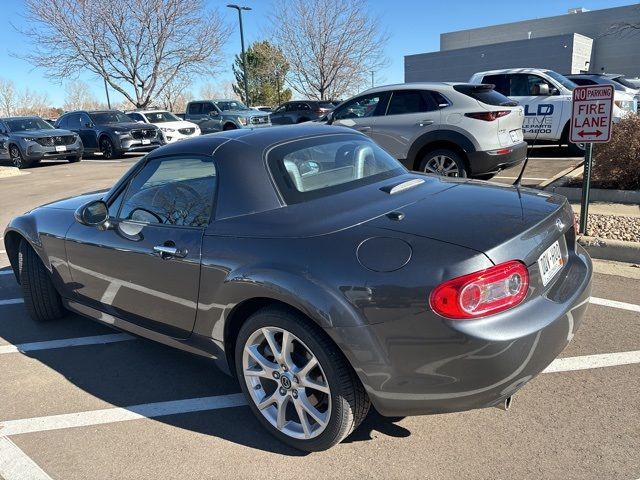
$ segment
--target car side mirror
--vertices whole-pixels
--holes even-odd
[[[102,200],[95,200],[81,206],[75,211],[74,216],[77,222],[83,225],[100,227],[101,226],[105,226],[109,217],[109,212],[107,204]]]
[[[88,122],[84,124],[84,127],[87,128],[92,128],[94,127],[93,123],[89,122]]]
[[[209,112],[209,116],[211,117],[215,117],[219,115],[219,112],[216,110],[212,110]]]
[[[327,124],[330,125],[334,122],[335,118],[334,117],[334,113],[335,112],[331,111],[327,113],[325,117],[326,119]]]

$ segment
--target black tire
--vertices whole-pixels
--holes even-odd
[[[116,150],[114,145],[111,139],[106,136],[100,138],[99,148],[101,152],[104,159],[108,160],[118,158],[122,156],[123,152]]]
[[[21,240],[19,248],[19,276],[26,308],[30,316],[37,321],[50,321],[62,318],[65,313],[60,296],[54,286],[49,273],[34,250],[33,250],[26,240]]]
[[[9,150],[10,158],[14,166],[19,169],[23,169],[28,168],[34,163],[25,159],[20,149],[17,145],[13,144],[9,146]]]
[[[584,144],[577,144],[569,142],[568,143],[568,152],[569,156],[578,157],[584,157],[585,153]]]
[[[265,428],[278,439],[296,449],[311,452],[325,450],[337,444],[355,430],[368,413],[370,402],[361,383],[342,353],[321,328],[305,316],[282,307],[267,307],[253,314],[242,326],[239,332],[235,347],[235,365],[239,382],[253,412]],[[286,330],[302,341],[309,350],[316,358],[326,378],[326,382],[330,389],[331,409],[327,423],[323,431],[316,436],[309,439],[300,439],[292,437],[280,431],[268,421],[257,407],[248,389],[243,370],[243,352],[247,342],[253,334],[265,327],[273,327]]]
[[[465,178],[468,176],[468,170],[464,160],[460,154],[452,149],[442,148],[429,151],[424,155],[419,165],[419,171],[434,174],[454,177]],[[444,169],[441,174],[433,165],[433,162],[438,162],[440,158],[449,159],[455,166],[455,173],[452,169],[450,174],[446,174]],[[445,166],[452,165],[446,160],[447,164]]]
[[[81,161],[82,157],[80,156],[70,156],[65,159],[67,159],[69,163],[76,163]]]
[[[302,123],[310,121],[308,118],[302,117],[304,118],[299,118],[297,121],[297,123]]]
[[[228,123],[224,125],[223,130],[226,131],[237,129],[237,127],[235,124],[231,123]]]

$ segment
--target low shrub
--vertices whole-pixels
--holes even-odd
[[[627,190],[640,190],[640,115],[632,115],[612,126],[612,137],[610,143],[594,144],[593,155],[592,186],[599,188],[603,188]]]

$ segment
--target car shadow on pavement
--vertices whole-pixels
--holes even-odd
[[[550,158],[561,158],[563,159],[574,158],[570,153],[568,147],[560,147],[556,145],[537,145],[533,147],[534,148],[529,147],[529,151],[530,157],[539,159]],[[578,155],[576,159],[580,158]]]
[[[62,376],[67,382],[52,382],[50,389],[42,390],[44,410],[28,412],[28,416],[35,417],[67,412],[46,411],[47,397],[63,398],[68,405],[68,413],[115,407],[124,408],[142,404],[222,395],[237,394],[240,390],[235,379],[219,371],[211,360],[143,339],[115,343],[29,351],[22,354],[35,360]],[[274,439],[261,425],[246,406],[154,417],[150,420],[196,432],[257,449],[288,456],[303,456],[308,453],[296,450]],[[0,321],[0,337],[13,344],[109,333],[115,332],[111,329],[74,314],[48,324],[41,324],[29,318],[22,305],[5,306],[2,314],[12,321]],[[20,398],[15,396],[2,409],[9,418],[16,416],[13,412],[21,411]],[[65,324],[72,324],[75,335]],[[78,393],[78,388],[92,397]]]

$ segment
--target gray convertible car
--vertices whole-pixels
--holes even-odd
[[[590,258],[577,243],[572,209],[563,197],[532,190],[463,179],[448,179],[409,172],[367,137],[342,127],[305,126],[222,132],[165,146],[145,156],[107,192],[93,193],[44,205],[12,220],[5,233],[5,246],[32,318],[53,321],[69,310],[131,333],[212,358],[221,369],[236,376],[253,412],[266,428],[284,442],[307,452],[326,449],[344,439],[364,418],[371,404],[385,417],[456,411],[501,405],[554,360],[576,333],[589,300],[592,270]]]

